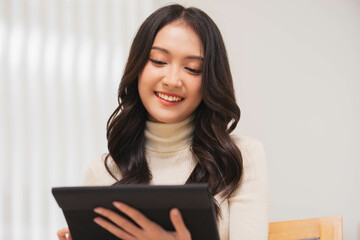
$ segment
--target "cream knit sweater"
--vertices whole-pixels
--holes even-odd
[[[240,186],[229,199],[220,199],[217,195],[216,198],[220,204],[222,216],[218,224],[220,236],[221,240],[264,240],[268,238],[268,183],[266,159],[262,145],[257,141],[248,137],[239,137],[233,136],[233,139],[239,148],[242,154],[244,166],[243,175]],[[168,124],[149,122],[146,123],[145,135],[146,140],[145,144],[147,161],[153,177],[151,183],[154,185],[165,185],[184,184],[194,168],[196,163],[190,150],[190,143],[193,130],[191,119],[187,119],[181,122],[173,124]],[[84,185],[92,186],[111,185],[116,182],[107,171],[104,165],[105,154],[89,164],[84,177]],[[122,176],[113,161],[108,161],[111,171],[119,180]]]

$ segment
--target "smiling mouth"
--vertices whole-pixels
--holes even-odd
[[[154,92],[158,97],[164,100],[171,102],[179,102],[183,100],[185,98],[183,98],[176,96],[171,96],[161,93],[158,92]]]

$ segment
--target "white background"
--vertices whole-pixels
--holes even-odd
[[[206,11],[218,25],[222,33],[227,47],[236,88],[236,95],[243,115],[235,133],[257,137],[264,145],[268,156],[270,180],[270,221],[276,221],[336,215],[344,216],[344,239],[360,239],[360,116],[360,0],[268,1],[216,1],[174,1],[196,6]],[[93,0],[0,0],[0,239],[12,240],[33,239],[56,239],[55,230],[64,225],[62,214],[51,195],[51,186],[81,184],[82,174],[88,162],[106,151],[105,124],[116,104],[116,92],[131,41],[139,25],[152,11],[169,2],[158,0],[147,1]]]

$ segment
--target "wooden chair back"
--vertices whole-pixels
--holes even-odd
[[[341,216],[335,216],[333,217],[326,217],[309,219],[288,221],[278,222],[273,222],[269,223],[269,240],[343,240],[343,225]]]

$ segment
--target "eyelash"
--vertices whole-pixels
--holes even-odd
[[[194,74],[200,74],[201,72],[201,70],[193,69],[194,68],[185,67],[185,69]],[[152,59],[149,59],[150,61],[156,65],[162,66],[167,64],[164,62]]]
[[[152,59],[148,59],[156,65],[164,65],[167,63],[164,62]]]
[[[184,68],[192,73],[196,74],[200,74],[201,72],[201,70],[198,70],[187,67]]]

